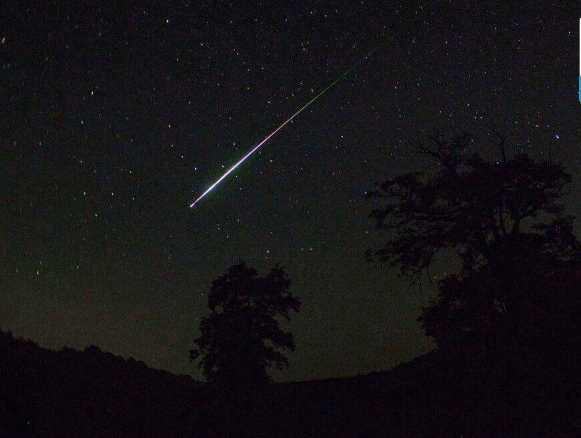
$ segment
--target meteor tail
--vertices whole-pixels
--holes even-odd
[[[334,86],[348,75],[365,60],[381,47],[381,45],[378,46],[341,75],[338,77],[329,85],[320,92],[284,122],[270,134],[254,147],[236,163],[229,169],[215,182],[192,203],[190,204],[190,208],[192,208],[198,203],[223,180],[243,163],[247,159],[279,131],[313,103],[322,96]]]

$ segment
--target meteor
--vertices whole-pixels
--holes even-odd
[[[235,170],[247,159],[259,149],[272,137],[285,126],[334,86],[344,78],[360,64],[375,52],[380,47],[378,47],[369,53],[341,75],[338,77],[329,85],[320,92],[305,105],[302,107],[259,143],[230,168],[215,182],[192,203],[190,204],[190,208],[192,208],[197,204],[221,182],[230,174]]]

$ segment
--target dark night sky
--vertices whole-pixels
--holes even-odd
[[[289,369],[276,377],[281,380],[333,377],[385,369],[427,351],[431,344],[414,321],[428,294],[366,262],[363,252],[379,238],[368,215],[372,207],[361,195],[376,182],[414,168],[415,160],[404,146],[407,139],[444,127],[453,131],[470,130],[482,139],[490,122],[513,134],[513,151],[522,150],[542,158],[552,154],[567,165],[575,180],[569,200],[570,212],[581,216],[580,106],[577,93],[578,1],[492,2],[432,2],[431,7],[391,1],[325,2],[319,1],[275,2],[75,1],[48,2],[5,1],[0,14],[0,327],[49,347],[99,345],[102,349],[143,360],[154,367],[198,376],[187,358],[201,318],[205,313],[210,281],[242,257],[263,272],[278,262],[286,266],[304,306],[291,325],[298,346]],[[191,211],[187,206],[227,168],[341,73],[381,42],[386,44],[352,74],[301,115]]]

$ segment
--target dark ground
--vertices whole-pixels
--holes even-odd
[[[374,373],[351,378],[277,384],[249,393],[219,397],[191,378],[151,369],[143,363],[105,353],[92,346],[81,352],[73,350],[53,351],[41,348],[32,342],[15,339],[3,331],[0,336],[0,436],[17,437],[201,437],[489,437],[571,437],[581,434],[579,358],[575,353],[578,346],[568,342],[507,347],[480,348],[432,352],[385,373]]]

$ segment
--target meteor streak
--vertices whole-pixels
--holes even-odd
[[[361,63],[376,51],[380,47],[378,47],[362,58],[354,65],[346,71],[320,92],[312,99],[286,120],[270,134],[254,147],[236,163],[229,169],[191,204],[190,203],[190,208],[194,207],[199,202],[222,181],[235,170],[247,159],[262,146],[272,137],[286,125],[290,122],[308,107],[344,78]]]

